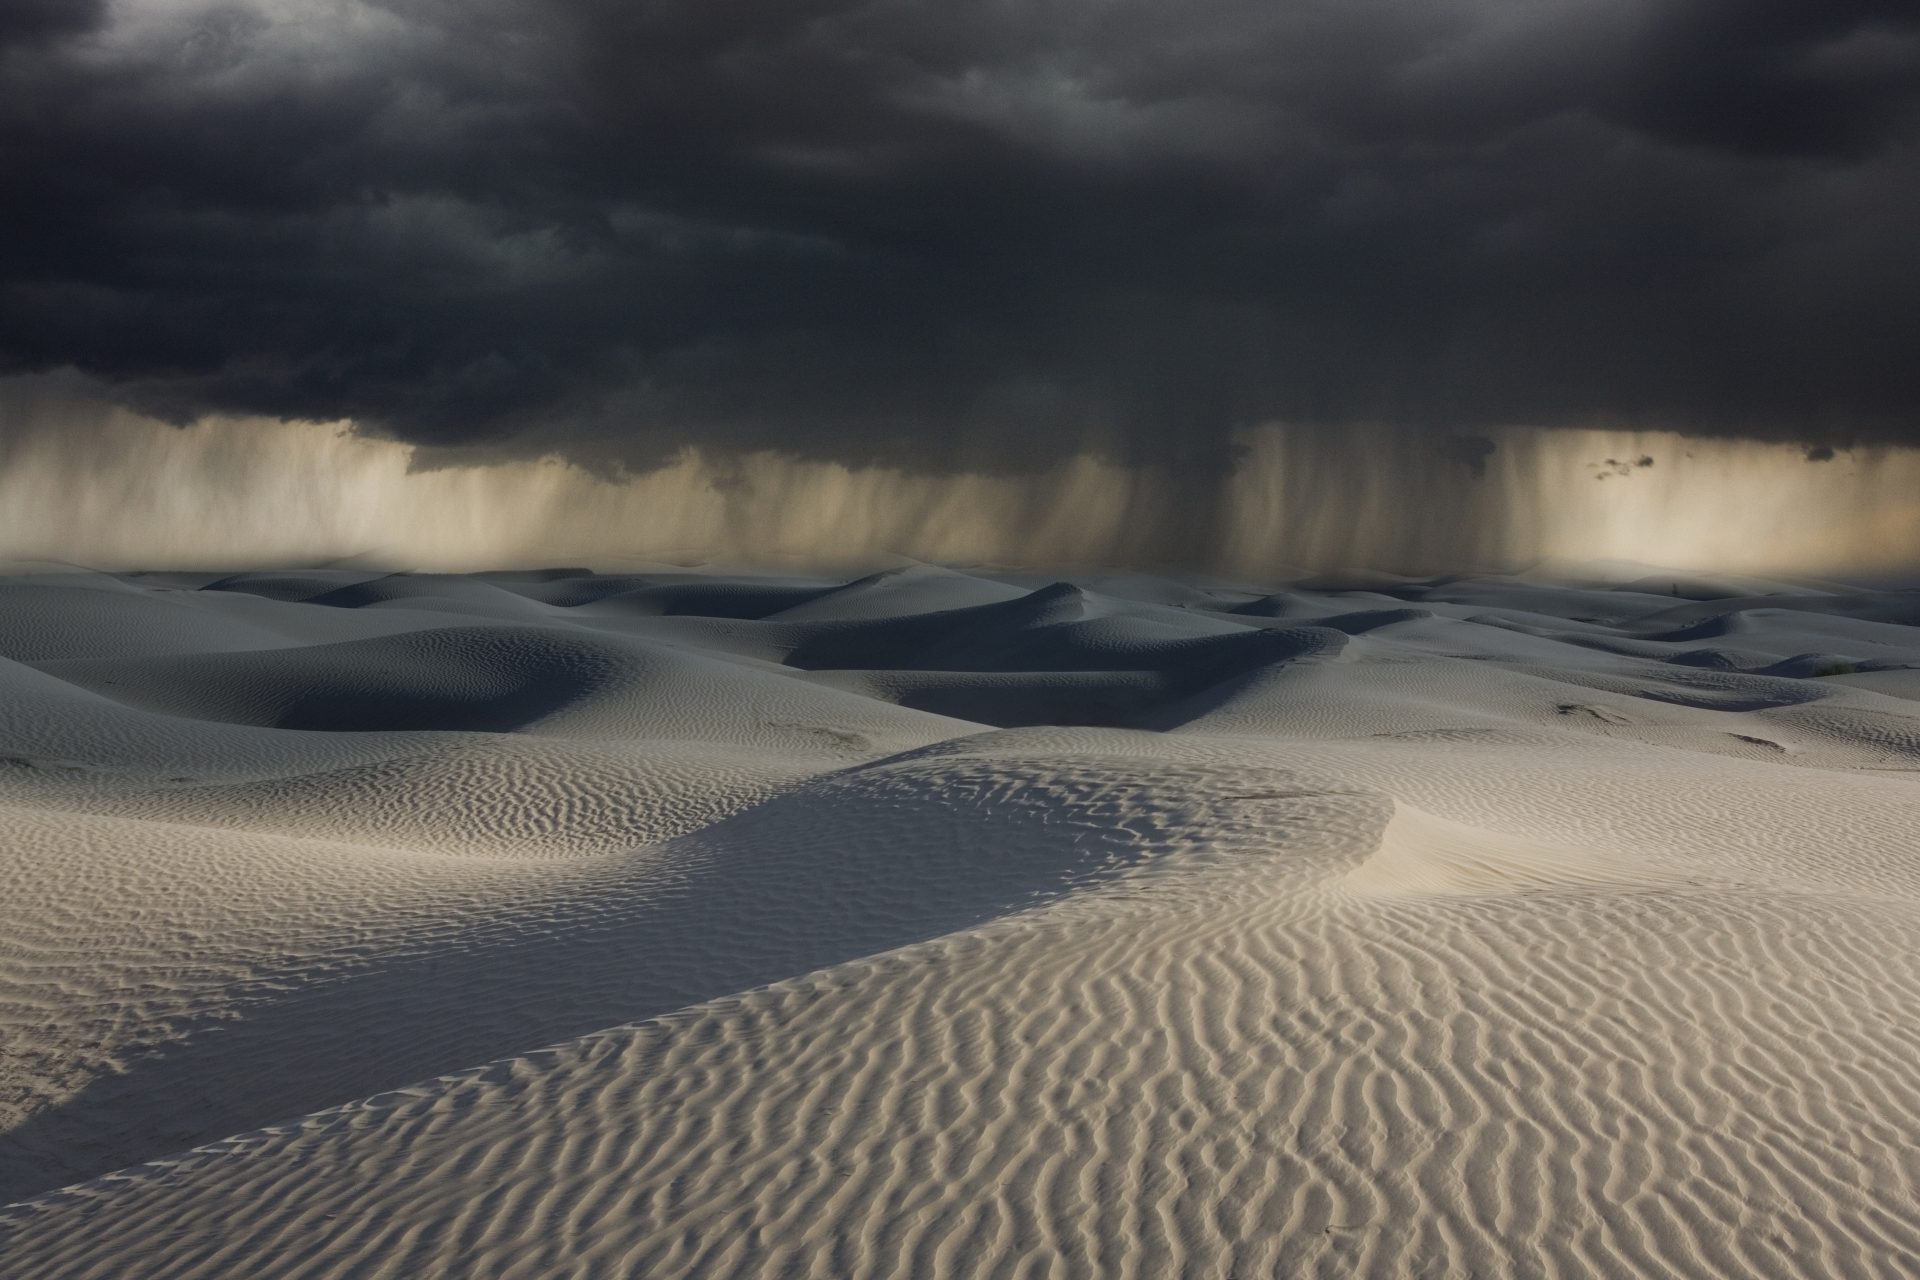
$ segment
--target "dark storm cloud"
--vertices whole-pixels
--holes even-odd
[[[1080,445],[1217,462],[1233,426],[1265,419],[1398,421],[1464,440],[1475,426],[1629,418],[1653,426],[1830,441],[1894,437],[1916,428],[1920,258],[1909,226],[1920,199],[1915,127],[1920,21],[1906,0],[1427,2],[874,0],[525,0],[68,4],[32,0],[0,17],[0,368],[80,366],[138,405],[183,420],[211,410],[342,418],[424,443],[570,448],[577,456],[643,460],[688,440],[824,455],[1016,464]]]
[[[105,10],[105,0],[14,0],[0,15],[0,49],[40,42],[89,30],[101,21]]]

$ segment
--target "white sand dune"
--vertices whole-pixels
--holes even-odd
[[[740,1276],[1920,1276],[1920,593],[1559,563],[1516,578],[1327,574],[1241,590],[1107,572],[1064,582],[909,565],[861,579],[687,572],[20,574],[0,585],[0,1197],[0,1276],[14,1278]]]

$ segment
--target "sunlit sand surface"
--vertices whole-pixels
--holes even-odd
[[[235,1277],[1904,1276],[1920,1268],[1920,593],[1563,562],[1530,575],[1421,578],[1323,572],[1249,590],[1127,573],[1036,577],[911,565],[855,580],[662,568],[634,574],[31,573],[0,586],[0,1202],[0,1273],[12,1279]]]

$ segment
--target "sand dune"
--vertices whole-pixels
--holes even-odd
[[[11,1277],[1098,1276],[1910,1276],[1920,1265],[1920,594],[1561,562],[1515,578],[1330,574],[1233,588],[1108,572],[1053,579],[908,565],[856,580],[717,572],[20,574],[0,585],[0,1193],[0,1270]]]

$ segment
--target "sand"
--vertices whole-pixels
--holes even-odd
[[[1355,572],[1236,587],[1112,572],[1052,577],[908,566],[857,579],[676,570],[438,575],[339,570],[228,575],[19,572],[0,588],[0,1259],[8,1279],[101,1277],[1070,1276],[1894,1276],[1920,1273],[1920,594],[1561,562],[1530,575],[1419,579]]]

